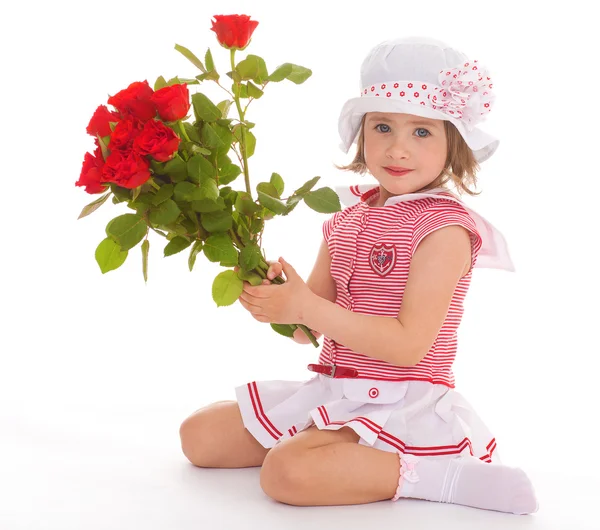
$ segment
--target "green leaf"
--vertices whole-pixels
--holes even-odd
[[[174,189],[174,200],[180,202],[188,202],[192,200],[192,194],[196,187],[191,182],[185,181],[177,183]]]
[[[279,82],[285,79],[287,79],[297,84],[301,84],[312,75],[312,71],[304,67],[290,63],[284,63],[276,68],[268,78],[267,81]]]
[[[142,185],[139,186],[133,189],[132,200],[132,201],[136,201],[140,194],[141,193]]]
[[[219,190],[217,185],[215,181],[211,178],[205,178],[200,181],[200,185],[193,190],[191,200],[196,201],[205,199],[209,199],[215,202],[219,197]]]
[[[260,211],[261,207],[252,200],[251,195],[246,192],[238,192],[238,194],[234,206],[235,210],[245,215],[250,216],[259,211]]]
[[[210,123],[205,122],[202,127],[201,134],[201,139],[202,143],[210,148],[219,148],[225,145],[213,127]]]
[[[287,211],[286,215],[291,212],[295,208],[298,203],[302,201],[303,196],[299,195],[292,195],[286,200]]]
[[[264,229],[265,223],[263,219],[257,218],[258,219],[253,219],[251,225],[250,230],[251,228],[252,233],[256,234],[261,233]]]
[[[301,84],[305,81],[312,75],[312,71],[310,69],[297,65],[292,65],[293,69],[291,74],[287,76],[287,79],[291,81],[296,84]]]
[[[203,121],[212,122],[222,118],[221,112],[217,106],[213,104],[211,100],[207,96],[200,92],[199,92],[192,95],[192,102],[196,115]]]
[[[249,244],[240,251],[238,264],[245,270],[251,271],[257,267],[262,257],[261,251],[257,244]]]
[[[209,47],[205,55],[205,62],[207,71],[210,72],[214,70],[215,68],[214,63],[210,49]]]
[[[235,271],[231,270],[227,270],[217,275],[213,283],[212,290],[212,297],[218,307],[232,305],[239,297],[243,291],[243,281],[239,279]]]
[[[218,175],[219,185],[226,185],[234,181],[242,172],[241,168],[235,164],[230,164],[225,166],[220,170]]]
[[[265,93],[248,80],[247,87],[247,92],[248,96],[255,99],[258,99]]]
[[[155,208],[152,208],[149,213],[150,222],[154,225],[167,225],[174,222],[180,215],[181,211],[175,202],[171,199],[167,199]]]
[[[262,84],[268,79],[268,71],[264,59],[255,55],[250,54],[236,66],[235,71],[241,76],[242,80],[247,80],[252,79],[257,83]]]
[[[211,162],[216,165],[218,161],[225,158],[231,147],[233,136],[228,126],[223,126],[216,123],[204,123],[201,132],[201,140],[203,144],[211,148],[212,152],[210,157],[208,157]]]
[[[109,155],[108,147],[108,143],[110,138],[110,135],[106,137],[102,138],[97,134],[96,137],[98,139],[99,145],[101,148],[102,157],[104,161],[106,161]]]
[[[78,220],[90,214],[97,209],[107,200],[111,193],[110,190],[109,192],[84,207],[79,215]]]
[[[114,183],[110,183],[110,187],[114,195],[118,200],[117,202],[127,201],[131,200],[131,189],[121,187]]]
[[[270,179],[270,183],[274,186],[277,191],[277,197],[279,197],[280,198],[283,193],[284,189],[284,182],[282,178],[279,174],[273,172]]]
[[[248,130],[247,130],[245,134],[246,140],[246,154],[248,158],[252,156],[254,154],[256,145],[256,139],[252,132]]]
[[[240,268],[237,272],[239,278],[243,281],[247,281],[253,286],[257,286],[262,284],[262,278],[258,274],[254,272],[246,271]]]
[[[165,184],[160,186],[159,190],[154,195],[152,199],[152,204],[156,206],[160,204],[166,200],[171,198],[173,194],[174,188],[172,184]]]
[[[140,215],[134,214],[124,214],[111,220],[106,227],[106,234],[114,241],[118,244],[121,250],[126,251],[137,245],[143,238],[147,232],[148,227],[145,221]]]
[[[197,254],[202,250],[203,246],[203,242],[200,240],[196,240],[190,252],[190,254],[188,260],[188,265],[190,272],[191,272],[195,264]]]
[[[141,247],[142,253],[143,276],[146,283],[147,283],[148,273],[148,262],[149,246],[149,242],[146,238],[143,242]]]
[[[199,81],[210,80],[218,80],[220,76],[219,75],[216,71],[212,71],[206,73],[195,76],[195,79],[198,80],[191,83],[189,84],[199,84]]]
[[[259,203],[273,212],[277,214],[285,214],[287,210],[286,204],[276,198],[270,196],[258,190],[258,197]]]
[[[248,98],[248,92],[247,85],[243,83],[239,82],[241,83],[236,83],[232,84],[232,91],[235,97],[240,98]]]
[[[222,197],[219,197],[215,200],[210,199],[194,200],[191,203],[191,207],[195,212],[206,213],[225,210],[226,206],[225,201]]]
[[[197,67],[203,72],[206,73],[206,69],[202,63],[191,51],[184,47],[176,44],[175,49],[181,53]]]
[[[306,193],[312,189],[316,184],[320,178],[319,176],[318,176],[308,181],[294,192],[294,195],[302,195]]]
[[[272,184],[269,182],[261,182],[256,186],[256,190],[262,192],[267,195],[272,196],[270,197],[280,198],[277,188]]]
[[[217,104],[217,108],[221,111],[222,117],[225,118],[227,117],[232,104],[232,101],[228,100],[224,100]]]
[[[95,258],[103,274],[111,270],[114,270],[120,267],[125,261],[128,254],[128,250],[122,250],[120,246],[114,240],[109,237],[107,237],[99,244],[95,252]]]
[[[324,187],[307,193],[304,197],[305,204],[314,210],[320,213],[333,213],[341,210],[340,200],[337,194],[330,187]]]
[[[216,168],[202,155],[198,154],[191,157],[190,158],[187,163],[187,172],[190,180],[198,185],[202,179],[211,178],[215,178],[217,173]]]
[[[180,236],[176,236],[164,247],[164,257],[166,257],[177,253],[183,250],[191,245],[191,241],[188,240],[184,237]]]
[[[200,143],[200,135],[197,127],[190,123],[186,121],[181,123],[184,128],[187,135],[192,143],[190,146],[190,142],[184,141],[185,146],[188,150],[192,148],[199,149],[201,148],[194,143]],[[180,131],[174,131],[177,133]]]
[[[237,263],[238,256],[236,250],[230,237],[227,233],[222,233],[209,236],[204,243],[203,251],[208,260],[212,262],[220,262],[224,260],[233,260]]]
[[[188,175],[187,170],[187,163],[176,153],[174,157],[165,164],[164,169],[165,174],[168,174],[172,182],[180,182],[186,179]]]
[[[232,228],[233,219],[231,213],[227,211],[218,211],[220,212],[203,213],[201,216],[201,223],[204,229],[210,233],[219,232],[226,232]]]
[[[164,78],[163,76],[159,76],[155,82],[153,90],[156,91],[157,91],[167,86],[167,82]]]
[[[293,338],[294,333],[295,329],[292,329],[291,325],[287,324],[280,324],[270,323],[271,328],[277,332],[278,333],[286,337]]]

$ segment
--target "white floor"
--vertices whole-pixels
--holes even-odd
[[[166,408],[106,405],[104,409],[74,406],[72,410],[25,409],[0,412],[0,530],[183,530],[244,528],[248,529],[295,528],[330,528],[359,529],[383,527],[413,529],[441,527],[467,529],[600,529],[598,506],[600,488],[594,476],[575,476],[575,470],[568,469],[568,454],[563,468],[529,473],[538,491],[541,509],[534,516],[516,516],[458,506],[408,500],[352,506],[298,508],[277,503],[265,496],[259,486],[259,469],[227,470],[210,470],[195,468],[184,459],[178,444],[178,426],[184,411]]]

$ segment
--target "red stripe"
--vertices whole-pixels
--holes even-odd
[[[265,414],[260,400],[256,382],[251,382],[253,383],[248,383],[248,387],[256,417],[268,433],[275,439],[279,439],[282,435],[270,421]],[[272,430],[271,432],[270,427]]]

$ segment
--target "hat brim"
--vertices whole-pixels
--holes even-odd
[[[493,155],[499,144],[498,139],[478,128],[474,128],[469,131],[461,120],[453,118],[442,112],[426,106],[420,106],[393,98],[383,98],[368,96],[353,98],[347,101],[341,111],[338,123],[338,129],[341,139],[340,149],[347,153],[352,145],[357,139],[363,115],[368,112],[389,112],[404,113],[434,119],[451,121],[473,152],[477,162],[481,163]]]

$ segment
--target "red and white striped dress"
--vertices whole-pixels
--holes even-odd
[[[424,237],[437,229],[451,225],[461,225],[469,231],[472,245],[472,268],[476,262],[481,242],[475,223],[465,208],[453,200],[443,199],[454,196],[449,193],[409,202],[401,202],[382,207],[368,206],[378,194],[378,187],[362,195],[359,203],[334,214],[323,226],[323,234],[327,242],[332,260],[331,273],[337,288],[336,304],[361,314],[396,317],[400,308],[408,277],[411,258]],[[358,353],[326,337],[319,361],[324,364],[352,367],[359,371],[358,378],[366,378],[399,381],[417,380],[454,387],[455,383],[452,368],[457,349],[457,331],[463,315],[463,301],[470,285],[473,268],[458,282],[446,319],[428,354],[415,367],[402,367]]]
[[[458,282],[445,322],[428,354],[415,367],[401,367],[355,352],[325,336],[319,363],[355,368],[359,372],[356,378],[332,378],[319,374],[302,381],[252,381],[235,389],[245,426],[263,446],[269,448],[314,425],[320,429],[334,430],[350,426],[360,437],[359,443],[383,450],[432,457],[466,457],[488,462],[499,462],[495,438],[465,398],[456,391],[452,366],[457,350],[457,330],[463,314],[463,304],[482,245],[479,225],[495,238],[491,245],[501,250],[485,255],[489,267],[513,270],[501,234],[476,214],[478,225],[466,207],[449,192],[439,188],[429,193],[390,199],[383,207],[372,207],[380,189],[376,187],[360,195],[360,200],[332,216],[323,224],[323,234],[332,257],[331,272],[337,287],[336,305],[364,314],[396,317],[401,305],[412,256],[422,239],[435,230],[448,225],[462,225],[470,234],[472,246],[471,270]],[[490,247],[490,242],[485,240],[484,251]]]

